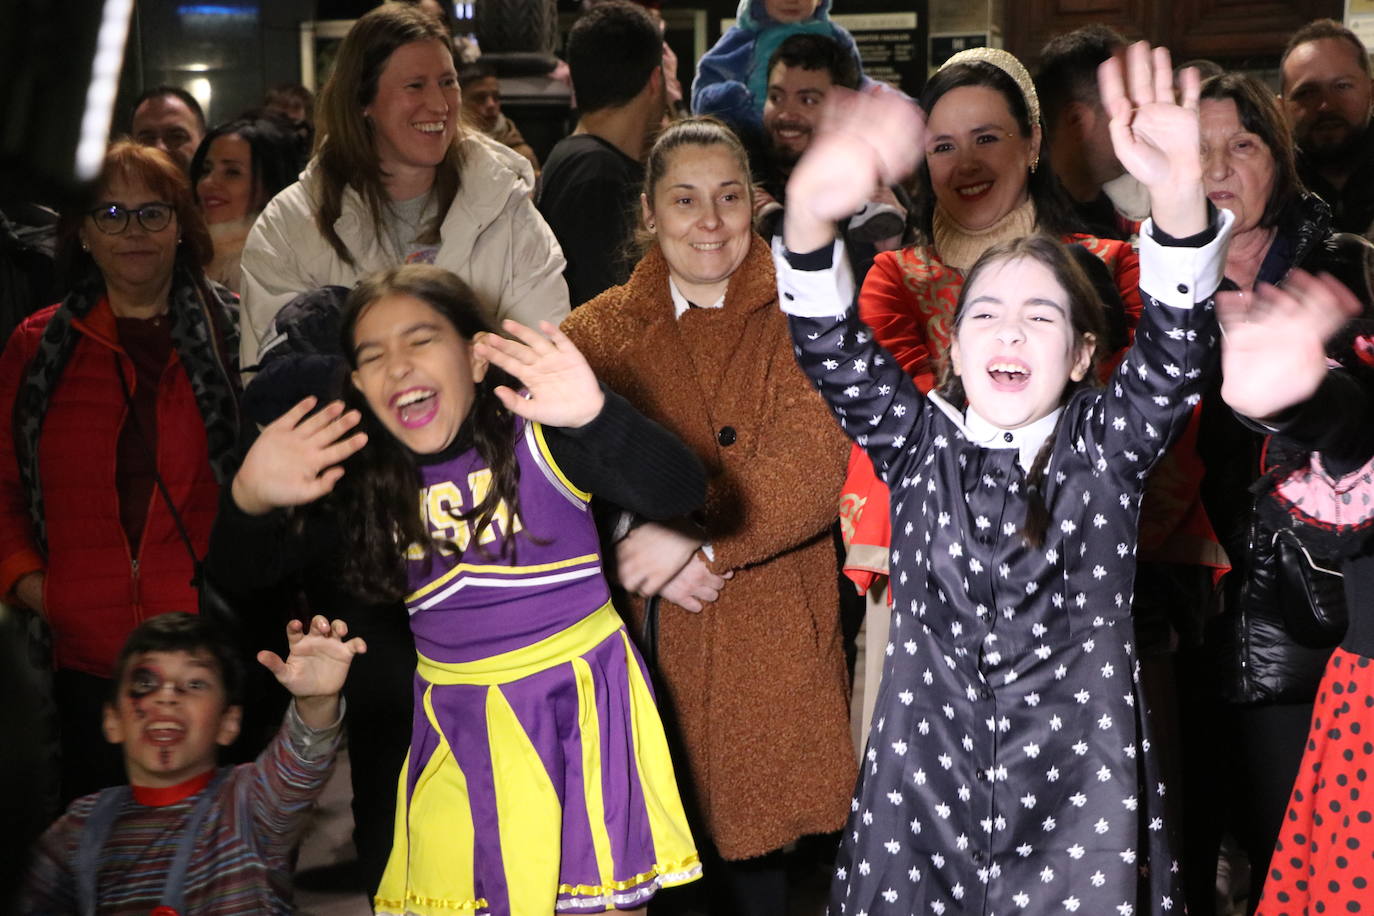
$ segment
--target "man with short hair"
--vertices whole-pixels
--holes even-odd
[[[1097,86],[1097,68],[1106,60],[1124,50],[1127,42],[1119,33],[1103,24],[1089,25],[1051,39],[1041,51],[1041,64],[1035,80],[1043,117],[1043,129],[1049,142],[1050,166],[1074,202],[1075,208],[1090,233],[1101,238],[1128,240],[1149,211],[1149,198],[1116,158],[1108,128],[1110,119],[1101,102]]]
[[[162,84],[145,92],[135,101],[130,131],[136,143],[156,147],[167,153],[188,172],[191,160],[206,132],[206,123],[203,110],[195,98],[183,88]]]
[[[1350,30],[1331,19],[1318,19],[1301,28],[1290,41],[1280,62],[1281,99],[1298,148],[1298,171],[1305,185],[1328,202],[1333,212],[1333,229],[1369,236],[1374,225],[1374,181],[1368,177],[1374,165],[1374,139],[1370,130],[1372,86],[1368,53],[1362,41]]]
[[[643,7],[617,0],[593,7],[576,22],[568,35],[567,58],[580,117],[575,132],[552,148],[541,176],[536,205],[554,232],[568,261],[564,275],[574,308],[627,279],[633,260],[624,253],[633,233],[644,172],[642,162],[648,150],[650,137],[664,114],[663,43],[658,29]]]
[[[768,239],[780,228],[787,180],[799,159],[809,146],[828,95],[837,87],[850,90],[858,89],[862,76],[855,61],[840,42],[826,35],[805,33],[788,36],[778,47],[769,60],[767,90],[762,119],[766,149],[752,157],[759,179],[755,192],[756,229]],[[857,282],[861,282],[878,251],[900,245],[910,205],[902,189],[878,188],[866,208],[838,224]]]
[[[472,63],[462,65],[458,72],[463,112],[467,119],[484,133],[523,156],[529,161],[536,174],[540,172],[540,165],[535,154],[513,121],[502,112],[500,85],[495,66],[489,62],[480,59]]]

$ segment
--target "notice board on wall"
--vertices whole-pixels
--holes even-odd
[[[856,42],[865,74],[871,78],[888,83],[914,96],[923,84],[926,76],[926,23],[916,11],[885,13],[849,13],[832,15],[831,20],[849,30]]]

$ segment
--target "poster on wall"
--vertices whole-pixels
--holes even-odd
[[[956,34],[931,35],[929,41],[930,48],[928,62],[932,72],[937,69],[957,53],[970,48],[981,47],[993,47],[990,34],[985,31]]]
[[[922,24],[917,12],[833,14],[832,21],[846,28],[853,36],[857,45],[865,74],[873,79],[882,81],[894,86],[913,96],[917,94],[926,77],[926,63],[924,59],[925,42],[919,34],[919,28]]]

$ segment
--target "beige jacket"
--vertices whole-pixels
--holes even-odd
[[[460,191],[441,225],[441,244],[435,263],[464,278],[487,307],[487,318],[495,328],[507,317],[535,327],[541,318],[557,324],[569,313],[569,298],[563,275],[565,260],[556,239],[529,199],[534,179],[529,163],[513,151],[471,130],[462,142],[466,159]],[[317,230],[314,164],[294,183],[271,200],[253,226],[242,255],[242,300],[240,323],[241,366],[257,365],[261,345],[278,310],[300,292],[328,285],[353,286],[361,277],[397,264],[390,246],[376,237],[364,200],[351,188],[346,189],[335,229],[356,260],[352,267],[343,261]]]

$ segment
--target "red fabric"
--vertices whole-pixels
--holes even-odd
[[[216,769],[212,766],[202,773],[175,785],[164,787],[153,787],[131,784],[131,789],[134,800],[139,804],[150,807],[163,807],[179,802],[196,794],[209,785],[215,775]]]
[[[1370,707],[1374,707],[1374,666],[1369,658],[1337,648],[1330,657],[1314,708],[1309,738],[1255,916],[1298,916],[1311,913],[1341,914],[1374,912],[1371,888],[1374,883],[1374,792],[1367,784],[1371,747],[1367,726]]]
[[[33,314],[16,329],[0,357],[0,593],[9,593],[20,575],[45,569],[45,612],[53,629],[56,666],[110,678],[114,660],[131,630],[148,617],[176,610],[196,612],[192,564],[163,500],[155,491],[150,495],[146,522],[136,558],[132,556],[120,519],[116,472],[117,443],[127,410],[111,353],[119,353],[126,379],[135,380],[133,365],[118,345],[115,318],[103,301],[84,320],[73,322],[80,336],[48,406],[38,446],[50,555],[45,566],[35,547],[14,449],[12,413],[18,387],[56,305]],[[204,422],[179,356],[173,353],[160,380],[157,402],[157,466],[188,529],[198,555],[204,555],[217,506],[218,488],[209,464]]]
[[[924,394],[937,386],[940,360],[948,350],[952,320],[964,279],[963,273],[943,263],[930,246],[912,246],[896,251],[879,253],[866,277],[859,298],[859,317],[875,331],[875,339],[890,351]],[[847,543],[887,548],[891,542],[887,490],[867,459],[855,446],[841,499],[842,525]],[[1064,241],[1080,244],[1099,257],[1111,271],[1126,308],[1126,321],[1133,334],[1143,307],[1139,291],[1139,257],[1128,243],[1082,235],[1065,236]],[[846,562],[845,574],[864,592],[878,575],[870,568]],[[1116,353],[1101,370],[1104,380],[1121,356]]]

